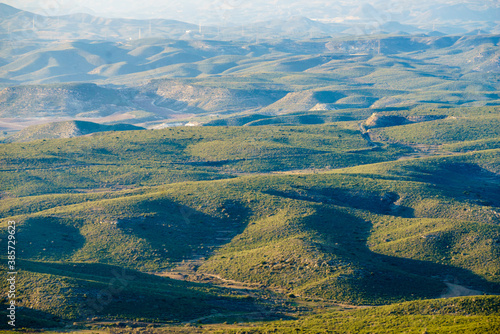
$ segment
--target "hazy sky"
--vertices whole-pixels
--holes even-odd
[[[113,17],[122,17],[142,19],[149,18],[161,18],[176,19],[195,23],[203,21],[212,22],[225,20],[236,22],[240,19],[248,20],[255,16],[255,20],[259,20],[260,16],[265,16],[266,20],[274,16],[281,18],[300,15],[316,18],[331,16],[335,13],[339,15],[346,15],[346,11],[361,3],[370,3],[385,11],[394,12],[432,6],[438,3],[470,3],[499,5],[499,0],[346,0],[235,0],[172,0],[168,1],[148,0],[0,0],[0,1],[18,8],[31,11],[45,15],[59,15],[84,12],[98,16]]]

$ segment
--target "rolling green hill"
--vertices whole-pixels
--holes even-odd
[[[216,313],[221,315],[238,312],[266,311],[270,308],[263,304],[257,305],[252,299],[233,291],[209,286],[205,284],[186,283],[125,269],[120,267],[97,264],[20,261],[19,266],[23,268],[18,274],[19,302],[28,310],[37,310],[31,313],[20,312],[21,319],[17,321],[27,327],[36,327],[40,326],[61,327],[69,320],[96,318],[159,322],[176,322],[205,316]],[[137,305],[150,305],[150,307],[141,307]],[[163,316],[159,314],[160,309]]]
[[[239,173],[253,173],[312,168],[335,168],[390,160],[408,152],[407,148],[391,145],[374,148],[358,132],[341,123],[328,125],[293,127],[258,127],[232,128],[207,127],[193,128],[171,128],[162,130],[103,133],[77,138],[6,144],[1,152],[3,187],[8,194],[25,196],[29,195],[66,192],[90,192],[96,189],[120,189],[140,186],[152,186],[175,182],[205,180],[227,178]]]
[[[0,101],[2,104],[2,108],[0,112],[2,117],[91,117],[108,116],[118,111],[129,111],[130,109],[125,98],[120,93],[115,90],[101,87],[94,84],[83,84],[45,85],[37,85],[8,87],[0,91]]]
[[[324,307],[337,305],[375,306],[412,301],[417,304],[403,304],[404,315],[393,316],[382,308],[352,312],[357,320],[341,320],[345,329],[360,326],[358,321],[380,311],[385,322],[376,322],[376,331],[383,331],[385,323],[400,327],[403,319],[453,327],[443,305],[437,307],[437,320],[414,309],[429,309],[430,298],[496,293],[500,292],[499,153],[495,125],[497,107],[417,108],[372,114],[371,108],[289,113],[284,115],[242,115],[220,120],[218,126],[168,128],[162,130],[112,131],[78,137],[1,144],[2,200],[0,201],[0,213],[7,219],[18,222],[18,239],[30,242],[19,246],[19,305],[29,310],[21,320],[33,327],[64,326],[68,321],[90,325],[103,321],[124,321],[141,327],[158,322],[174,324],[174,332],[180,323],[298,319],[297,321],[257,325],[257,331],[279,328],[285,333],[291,325],[306,329],[317,327],[318,321],[329,323],[328,317],[352,319],[350,312],[333,313],[325,318],[303,317]],[[97,311],[84,301],[100,295],[111,273],[118,270],[140,277],[142,286],[134,282],[114,295],[106,307]],[[55,123],[59,133],[67,132],[67,124],[77,125],[79,129],[108,130],[112,128],[83,122]],[[463,331],[486,327],[479,323],[497,315],[478,313],[469,325],[458,320]],[[138,290],[138,298],[160,308],[138,312],[128,303]],[[314,92],[321,99],[331,97],[331,91]]]
[[[38,16],[0,4],[0,114],[0,245],[7,249],[7,221],[16,221],[16,298],[19,329],[84,333],[458,333],[496,333],[499,327],[500,259],[500,77],[498,35],[474,34],[449,36],[396,22],[384,22],[380,28],[393,34],[339,36],[353,27],[302,18],[262,22],[259,27],[227,26],[218,29],[168,20],[128,20],[99,18],[84,14],[55,17]],[[374,7],[365,5],[348,12],[356,17],[373,19]],[[0,253],[0,267],[6,272],[7,257]],[[51,36],[56,19],[60,40]],[[399,29],[422,33],[417,35],[398,34]],[[4,309],[9,301],[2,293],[0,307]],[[494,22],[480,27],[495,31]],[[9,283],[3,278],[0,285],[3,292]],[[18,24],[28,19],[31,29]],[[473,21],[460,28],[477,27]],[[411,11],[413,16],[429,14]]]
[[[26,142],[43,139],[66,138],[71,138],[99,132],[112,131],[121,131],[140,130],[144,128],[126,124],[107,125],[103,125],[95,123],[82,121],[67,121],[63,122],[49,123],[35,126],[31,126],[8,137],[2,140],[5,143],[20,142]]]
[[[30,247],[19,247],[20,258],[36,262],[26,262],[26,270],[38,263],[91,263],[111,265],[146,272],[174,271],[182,261],[194,261],[196,273],[210,275],[261,286],[295,296],[353,304],[380,304],[435,297],[447,293],[447,282],[486,292],[499,292],[498,273],[500,269],[498,258],[500,231],[496,223],[500,199],[498,195],[498,149],[452,156],[381,163],[314,174],[266,175],[213,181],[185,182],[126,190],[79,194],[28,196],[3,200],[2,214],[19,222],[19,237],[31,242]],[[297,135],[288,137],[311,149],[314,144],[314,131],[320,130],[324,139],[327,128],[296,127]],[[189,147],[190,156],[220,160],[228,157],[218,156],[202,141]],[[47,313],[59,307],[55,299],[41,308],[28,297],[22,297],[27,306]],[[53,140],[22,144],[37,152],[44,151],[62,140]],[[194,133],[176,130],[163,130],[143,133],[163,137],[174,131],[179,138],[190,138]],[[254,128],[239,128],[226,132],[226,136],[238,135],[240,140]],[[223,150],[236,159],[253,154],[245,144],[245,151]],[[25,284],[35,288],[46,281],[30,274]],[[261,143],[257,156],[273,155],[273,147]],[[105,134],[100,144],[112,149],[115,134]],[[206,138],[213,129],[206,127],[191,130]],[[118,132],[122,147],[129,141],[128,132]],[[120,308],[114,315],[120,319],[127,311]],[[284,128],[268,128],[275,136]],[[80,319],[83,313],[74,312],[70,319]],[[71,281],[72,286],[82,289],[82,283]],[[295,156],[294,151],[284,150],[281,154]],[[40,290],[41,298],[52,292]],[[307,139],[300,137],[301,131],[307,131]],[[349,148],[357,142],[351,137]],[[215,140],[214,146],[221,147],[222,143]],[[151,319],[154,313],[140,317]],[[55,294],[66,296],[63,289]],[[224,128],[217,128],[219,137]],[[75,143],[85,139],[74,138]]]
[[[395,127],[384,128],[383,130],[372,131],[377,136],[383,137],[385,141],[394,141],[415,144],[437,145],[442,144],[452,144],[474,140],[483,140],[496,138],[500,138],[500,119],[496,111],[494,115],[488,116],[453,117],[441,120],[416,124],[403,125],[403,128]]]
[[[494,333],[500,329],[498,314],[498,297],[470,297],[468,298],[458,298],[447,300],[435,300],[412,302],[368,309],[354,310],[339,312],[330,312],[296,321],[284,321],[267,323],[260,323],[255,326],[239,326],[234,328],[228,327],[225,333],[236,333],[244,331],[248,333],[295,333],[299,331],[305,333],[320,333],[328,328],[331,332],[346,333],[352,332],[359,333],[388,333],[395,332],[420,333],[424,332],[437,333]],[[212,329],[214,333],[217,329]]]

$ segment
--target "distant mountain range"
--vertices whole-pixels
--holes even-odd
[[[415,12],[398,15],[379,10],[367,3],[345,13],[330,11],[331,18],[310,19],[301,14],[281,19],[265,20],[266,16],[259,16],[265,19],[255,23],[208,25],[188,23],[175,20],[161,19],[141,20],[99,17],[81,13],[59,16],[44,16],[25,11],[0,3],[0,40],[17,41],[38,39],[51,40],[69,40],[82,39],[122,41],[150,38],[161,38],[189,40],[193,39],[200,40],[212,39],[219,40],[235,40],[258,41],[263,39],[282,38],[302,39],[335,36],[389,33],[401,33],[405,34],[426,33],[436,30],[449,34],[458,34],[472,31],[500,33],[500,26],[498,20],[500,16],[500,8],[493,8],[482,10],[472,10],[465,5],[442,5],[424,12]]]
[[[243,125],[257,113],[259,118],[280,117],[279,121],[294,123],[298,120],[283,119],[290,113],[334,111],[355,108],[407,108],[423,103],[433,105],[487,105],[499,100],[497,76],[500,71],[499,32],[494,21],[439,21],[439,11],[428,12],[409,11],[399,15],[386,15],[374,6],[368,4],[330,14],[344,17],[343,21],[313,20],[300,15],[286,19],[275,19],[249,25],[201,26],[174,20],[138,20],[98,17],[87,14],[74,14],[63,16],[41,16],[0,3],[0,127],[6,137],[10,132],[47,121],[84,120],[101,123],[128,123],[148,128],[190,124],[226,123],[225,117],[234,117]],[[466,20],[464,6],[454,6],[454,19],[461,13]],[[473,10],[476,19],[481,18],[482,8]],[[376,25],[370,25],[370,18],[378,17]],[[455,31],[461,31],[460,35],[448,35]]]

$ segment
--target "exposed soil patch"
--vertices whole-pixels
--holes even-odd
[[[470,289],[466,287],[456,284],[445,282],[448,288],[448,290],[443,294],[439,297],[444,298],[463,297],[468,296],[483,295],[482,291]]]

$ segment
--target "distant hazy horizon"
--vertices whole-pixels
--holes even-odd
[[[356,0],[352,1],[340,0],[333,1],[317,0],[270,0],[266,1],[260,0],[251,1],[237,0],[189,0],[160,2],[153,0],[109,0],[105,1],[95,0],[2,0],[1,2],[21,9],[48,16],[53,16],[80,13],[85,13],[97,16],[108,17],[119,17],[137,19],[152,19],[156,18],[173,19],[194,23],[213,24],[238,23],[276,19],[288,19],[295,16],[306,16],[313,19],[331,19],[349,17],[351,12],[361,5],[369,4],[382,11],[393,14],[409,13],[413,14],[430,10],[442,4],[465,4],[476,8],[499,7],[500,3],[495,0],[471,0],[467,1],[459,0],[391,0],[387,1],[377,0]]]

